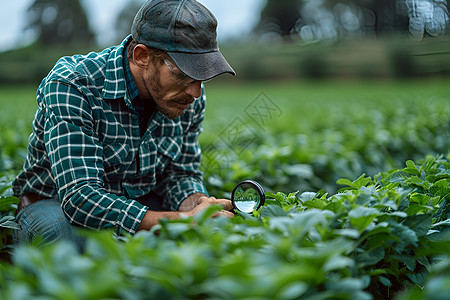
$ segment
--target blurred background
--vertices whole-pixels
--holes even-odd
[[[201,0],[203,4],[212,10],[219,20],[219,40],[222,49],[238,72],[238,79],[283,79],[303,77],[309,78],[400,77],[448,76],[450,61],[448,31],[449,18],[447,0],[291,0],[265,0],[227,1]],[[131,21],[144,0],[15,0],[0,3],[0,83],[38,82],[60,56],[102,49],[119,43],[130,31]]]
[[[450,155],[450,91],[448,81],[450,73],[449,1],[440,0],[199,0],[215,14],[219,22],[219,47],[238,74],[234,77],[225,75],[206,83],[208,105],[203,134],[200,139],[204,152],[202,163],[208,189],[215,195],[228,194],[237,182],[244,179],[257,179],[268,190],[289,192],[297,190],[324,190],[331,193],[337,191],[336,179],[343,177],[356,179],[363,173],[373,176],[379,172],[402,167],[408,159],[417,161],[429,155]],[[35,92],[39,83],[61,56],[100,50],[119,43],[129,34],[133,17],[144,1],[140,0],[17,0],[0,2],[0,100],[3,108],[0,112],[0,177],[6,173],[10,178],[21,169],[26,154],[27,138],[31,132],[31,124],[36,107]]]

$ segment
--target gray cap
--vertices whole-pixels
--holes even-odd
[[[139,10],[132,24],[131,33],[134,40],[139,43],[158,49],[165,50],[180,70],[188,76],[196,80],[208,80],[221,74],[228,73],[235,75],[234,71],[219,50],[216,37],[217,20],[214,16],[208,9],[198,2],[194,0],[149,0]]]

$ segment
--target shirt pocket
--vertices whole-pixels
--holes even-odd
[[[160,174],[164,171],[167,166],[172,162],[176,162],[180,158],[182,150],[182,136],[175,136],[173,137],[160,137],[156,139],[157,150],[156,165],[156,172]]]

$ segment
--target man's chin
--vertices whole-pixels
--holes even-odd
[[[180,109],[174,110],[162,109],[158,109],[159,112],[164,116],[169,119],[173,120],[179,117],[183,114],[185,110],[178,110]]]

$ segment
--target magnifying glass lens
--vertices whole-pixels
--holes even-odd
[[[246,180],[238,184],[233,191],[231,199],[235,208],[240,211],[246,213],[250,213],[254,210],[257,209],[264,204],[264,192],[262,188],[259,184],[255,182],[250,180]]]

